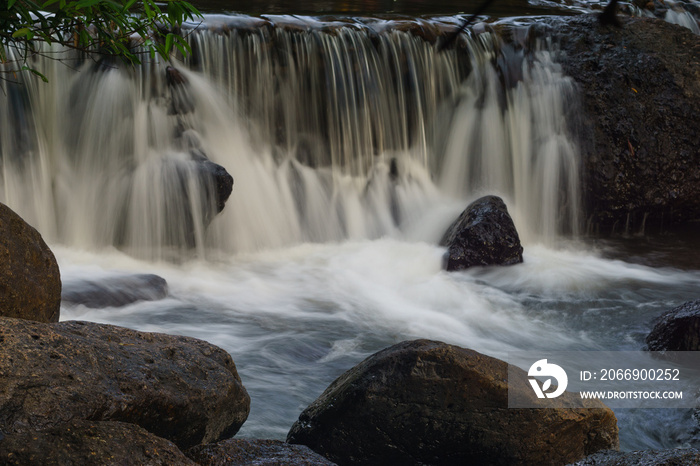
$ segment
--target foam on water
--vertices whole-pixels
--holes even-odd
[[[547,349],[578,350],[639,350],[655,316],[683,300],[694,298],[700,274],[669,269],[658,269],[605,259],[586,249],[563,250],[525,244],[525,263],[507,268],[484,268],[451,274],[441,270],[443,248],[420,242],[384,238],[379,240],[304,245],[262,252],[220,257],[216,262],[194,261],[179,265],[139,261],[115,251],[98,255],[57,246],[56,250],[65,281],[106,276],[117,273],[154,273],[165,277],[170,287],[170,297],[161,301],[138,303],[121,308],[95,309],[63,307],[61,317],[122,325],[143,330],[187,335],[205,339],[227,350],[233,357],[253,399],[251,414],[240,435],[283,438],[300,411],[325,389],[335,377],[374,352],[405,339],[430,338],[464,346],[495,357],[506,358],[509,351]],[[623,442],[639,442],[639,432],[628,435],[623,431]],[[672,439],[660,439],[653,444],[671,446]],[[624,421],[633,425],[636,418],[628,412]],[[676,422],[683,413],[675,413],[667,422]]]

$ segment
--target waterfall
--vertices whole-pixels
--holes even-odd
[[[551,241],[562,232],[576,234],[579,216],[578,155],[566,115],[577,98],[574,87],[545,47],[526,55],[519,46],[507,45],[492,31],[465,34],[454,49],[438,54],[434,39],[440,23],[423,20],[408,21],[352,20],[330,23],[287,17],[265,19],[233,16],[212,19],[201,28],[185,31],[194,53],[182,61],[171,59],[186,84],[172,87],[165,78],[167,64],[156,58],[134,69],[104,59],[98,63],[64,50],[62,62],[38,56],[32,64],[49,78],[47,85],[25,71],[15,82],[2,81],[0,113],[0,200],[16,210],[51,241],[91,250],[115,246],[140,256],[159,259],[210,251],[250,251],[310,241],[319,242],[397,235],[442,204],[463,205],[483,192],[504,195],[519,229],[532,241]],[[203,181],[197,164],[202,155],[228,169],[236,183],[224,211],[212,220],[212,187]],[[440,235],[439,225],[428,240]]]

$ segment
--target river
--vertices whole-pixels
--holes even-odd
[[[205,27],[189,35],[196,57],[174,63],[188,82],[178,91],[167,87],[162,62],[151,62],[131,72],[112,65],[70,58],[70,66],[49,59],[39,62],[50,84],[28,78],[25,86],[3,83],[0,198],[42,232],[57,256],[66,289],[83,281],[128,274],[154,273],[168,280],[168,298],[105,309],[62,305],[61,320],[78,319],[200,338],[226,349],[233,357],[252,400],[250,415],[239,436],[282,439],[298,416],[337,376],[378,350],[407,339],[430,338],[470,348],[501,359],[513,350],[640,350],[656,316],[699,295],[700,265],[696,230],[608,239],[587,236],[579,196],[578,147],[566,121],[577,102],[576,88],[556,63],[556,54],[543,43],[530,61],[506,49],[494,34],[475,34],[465,39],[466,54],[452,49],[439,55],[431,44],[401,28],[415,20],[383,14],[417,15],[415,10],[362,9],[347,17],[290,16],[279,10],[261,19],[254,11],[228,12],[210,2]],[[446,228],[472,200],[486,193],[504,197],[524,244],[524,264],[447,273],[440,268],[445,250],[436,244]],[[700,428],[687,409],[617,410],[623,450],[700,446]],[[205,229],[193,179],[169,176],[189,170],[188,151],[193,146],[232,173],[236,184],[224,210]],[[439,3],[439,17],[418,19],[444,28],[460,23],[449,2]],[[548,8],[580,12],[591,5],[567,3]],[[192,107],[172,110],[179,91]],[[185,180],[191,195],[175,203]],[[194,221],[193,238],[186,239],[188,224]],[[523,9],[494,16],[524,15]],[[348,13],[339,6],[331,8],[334,15]],[[504,73],[513,79],[503,87]],[[492,60],[500,52],[509,59]]]

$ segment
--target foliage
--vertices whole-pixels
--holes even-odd
[[[42,52],[42,43],[56,44],[86,52],[118,56],[128,63],[136,64],[140,62],[139,54],[133,46],[140,42],[153,57],[157,54],[166,58],[174,46],[184,54],[190,50],[184,38],[173,32],[185,21],[202,15],[187,1],[169,0],[165,3],[152,0],[46,0],[41,4],[30,0],[0,0],[0,62],[6,64],[5,69],[14,70],[26,69],[45,78],[36,70],[27,65],[28,58]]]

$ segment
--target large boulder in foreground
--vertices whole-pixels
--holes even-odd
[[[568,466],[673,466],[696,465],[700,464],[700,450],[692,449],[651,450],[626,452],[612,451],[602,451],[588,457]]]
[[[659,318],[654,327],[646,339],[647,347],[650,351],[700,351],[700,300],[685,303],[664,314]]]
[[[294,445],[276,440],[234,439],[229,439],[213,444],[195,446],[185,453],[200,466],[247,466],[251,465],[262,466],[275,466],[279,465],[292,466],[331,466],[335,464],[303,445]]]
[[[251,400],[242,384],[230,355],[218,347],[194,338],[140,332],[115,326],[75,321],[47,324],[0,317],[0,430],[6,434],[49,429],[71,420],[109,420],[133,423],[184,448],[233,436],[247,418]]]
[[[697,221],[700,217],[700,132],[697,127],[700,110],[700,49],[697,36],[683,27],[652,18],[620,18],[622,28],[601,27],[595,15],[585,15],[556,23],[556,33],[561,39],[561,63],[566,74],[574,79],[581,91],[582,101],[580,136],[584,174],[584,195],[591,224],[605,230],[638,231],[644,226],[660,226]]]
[[[523,262],[522,252],[523,252],[518,233],[502,199],[496,196],[484,196],[471,203],[448,229],[441,240],[439,245],[448,247],[444,262],[445,268],[449,271],[459,270],[474,266],[499,265],[511,265]]]
[[[74,420],[68,423],[39,432],[30,432],[7,434],[0,441],[0,463],[4,465],[66,465],[97,466],[106,465],[193,466],[197,464],[190,460],[171,442],[156,436],[142,428],[133,424],[109,421],[88,421]]]
[[[508,409],[508,387],[514,398],[538,403],[525,372],[514,367],[509,380],[509,365],[503,361],[466,349],[434,341],[418,340],[401,343],[373,355],[341,376],[301,414],[289,433],[287,442],[305,445],[341,465],[431,464],[560,465],[575,461],[602,449],[619,448],[617,422],[614,413],[599,401],[589,402],[566,393],[556,401],[579,408]]]
[[[38,232],[8,207],[0,202],[0,316],[23,318],[43,322],[57,322],[59,318],[61,297],[61,284],[59,267],[53,254]]]

